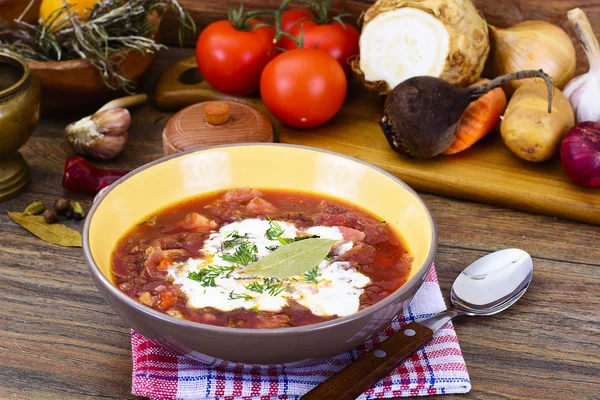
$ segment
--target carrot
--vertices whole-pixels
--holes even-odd
[[[170,265],[172,264],[172,260],[169,258],[164,258],[157,267],[157,270],[162,271],[163,271],[167,270]]]
[[[489,134],[496,126],[500,122],[500,118],[503,114],[507,106],[507,98],[502,88],[496,88],[486,94],[469,105],[462,115],[458,125],[456,139],[449,148],[441,154],[450,155],[460,152],[469,148],[478,141]],[[483,79],[473,85],[478,85],[487,82],[487,79]]]
[[[176,304],[178,300],[178,298],[176,295],[169,291],[164,291],[159,293],[159,300],[158,307],[159,309],[164,311],[170,308]]]

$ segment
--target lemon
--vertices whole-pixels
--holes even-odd
[[[88,16],[97,0],[68,0],[67,3],[71,6],[70,9],[73,14],[75,14],[83,21],[87,20]],[[42,0],[40,7],[39,15],[41,22],[51,17],[52,13],[65,6],[62,0]],[[67,18],[66,12],[63,12],[55,22],[58,22]]]

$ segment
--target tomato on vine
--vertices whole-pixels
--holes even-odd
[[[261,78],[260,89],[262,101],[271,113],[285,125],[296,128],[310,128],[323,124],[332,118],[340,109],[344,101],[347,89],[347,81],[343,69],[337,61],[325,52],[311,48],[298,48],[284,52],[266,65]]]
[[[314,48],[326,52],[338,61],[349,79],[352,77],[352,71],[348,60],[359,53],[359,32],[355,27],[342,21],[343,14],[332,18],[328,18],[329,8],[329,1],[315,1],[310,3],[310,10],[289,10],[282,13],[281,30],[296,38],[304,35],[304,48]],[[297,48],[296,41],[284,35],[281,40],[281,46],[288,51]]]
[[[275,46],[273,40],[275,33],[273,28],[253,18],[259,12],[251,12],[244,14],[241,6],[239,10],[229,10],[229,20],[216,21],[207,26],[199,36],[196,46],[196,57],[200,73],[213,88],[224,93],[239,96],[251,94],[259,89],[261,73],[268,62],[276,56],[278,52],[274,50]]]
[[[281,16],[281,31],[289,33],[300,20],[311,20],[311,13],[309,9],[290,9],[283,12]]]

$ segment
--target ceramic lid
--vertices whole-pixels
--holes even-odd
[[[272,126],[267,116],[254,108],[246,104],[232,101],[207,101],[190,106],[176,113],[168,122],[163,132],[163,146],[165,155],[171,154],[192,149],[216,145],[252,142],[271,142],[273,138]]]

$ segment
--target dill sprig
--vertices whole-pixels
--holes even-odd
[[[254,297],[247,294],[234,293],[233,291],[229,293],[229,300],[234,300],[239,299],[250,300],[254,298]]]
[[[293,238],[293,241],[299,241],[312,238],[320,238],[320,236],[318,235],[312,235],[310,236],[300,236]]]
[[[278,222],[271,220],[269,216],[268,218],[269,222],[269,228],[265,233],[265,237],[270,240],[279,240],[279,239],[284,232],[284,230]]]
[[[259,281],[254,281],[244,286],[245,289],[262,294],[264,289],[263,285],[258,282]]]
[[[319,268],[318,267],[318,266],[304,273],[303,276],[306,282],[317,284],[318,284],[318,279],[321,275]]]
[[[258,251],[257,246],[249,242],[241,242],[235,250],[233,254],[225,254],[221,255],[221,258],[226,261],[234,263],[239,265],[246,266],[255,260],[255,257]]]
[[[293,238],[283,238],[282,236],[285,231],[278,222],[272,220],[268,216],[269,224],[269,229],[265,233],[265,237],[270,240],[275,240],[279,241],[283,245],[288,244],[293,242],[307,239],[312,238],[320,238],[320,235],[304,236],[300,236]],[[279,247],[270,246],[266,248],[273,251]]]
[[[275,278],[264,278],[262,283],[255,281],[243,286],[248,290],[261,294],[265,293],[272,296],[276,296],[282,293],[287,287],[279,280]]]
[[[210,265],[198,271],[189,272],[187,277],[192,280],[197,281],[204,287],[217,287],[215,280],[223,275],[227,279],[236,268],[233,266],[222,266]]]
[[[135,90],[136,83],[125,77],[120,64],[126,56],[122,50],[133,50],[145,55],[165,47],[156,42],[152,37],[158,27],[147,19],[156,10],[161,16],[169,6],[177,13],[180,23],[180,41],[183,37],[183,32],[187,29],[195,31],[195,25],[192,19],[176,0],[106,0],[98,1],[90,12],[87,20],[82,20],[67,2],[63,0],[64,6],[52,12],[42,24],[29,24],[19,19],[12,24],[0,19],[0,52],[14,54],[28,61],[58,61],[76,59],[85,59],[99,69],[106,85],[113,90],[121,89],[131,93]]]
[[[235,247],[235,245],[240,244],[240,241],[247,239],[249,239],[248,234],[240,235],[237,230],[234,230],[234,231],[227,235],[225,239],[227,239],[226,240],[222,242],[222,249],[225,250]]]

